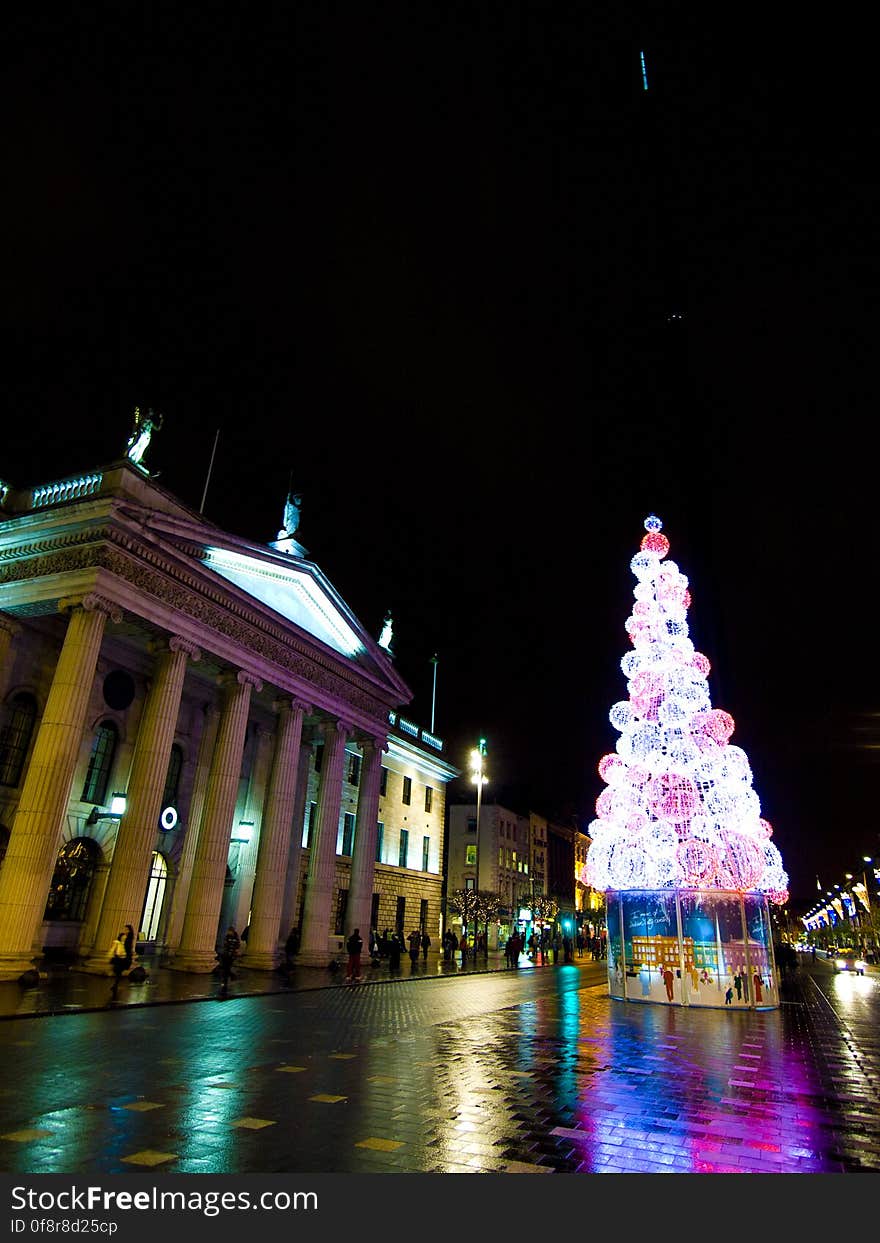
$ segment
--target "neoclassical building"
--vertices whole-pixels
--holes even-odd
[[[244,962],[255,969],[274,968],[291,927],[299,929],[299,962],[325,966],[352,927],[426,927],[434,938],[439,928],[446,783],[459,773],[443,759],[443,743],[398,713],[413,697],[394,667],[389,648],[373,639],[290,531],[262,546],[224,532],[182,504],[130,457],[87,474],[25,489],[0,482],[0,854],[0,979],[14,979],[44,956],[64,957],[85,969],[104,972],[112,939],[126,923],[138,930],[141,953],[176,970],[213,970],[218,937],[229,922],[249,930]]]

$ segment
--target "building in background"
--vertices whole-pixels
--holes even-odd
[[[390,925],[439,927],[445,783],[458,772],[442,759],[442,742],[398,715],[413,696],[394,668],[390,652],[375,641],[288,529],[267,545],[252,543],[220,530],[162,488],[132,457],[83,474],[27,489],[0,483],[0,854],[0,978],[15,978],[46,955],[63,957],[87,970],[105,971],[111,941],[127,922],[137,930],[141,950],[179,970],[212,971],[218,936],[227,923],[250,928],[244,962],[254,969],[274,968],[291,927],[299,930],[299,962],[325,966],[349,928]]]
[[[549,922],[561,928],[565,919],[569,920],[569,931],[573,931],[575,923],[575,873],[574,830],[551,821],[533,810],[526,815],[497,804],[483,802],[481,806],[479,832],[479,890],[497,894],[499,901],[499,916],[489,924],[489,948],[503,945],[515,926],[530,936],[533,924],[546,922],[537,912],[547,907],[537,899],[552,898],[557,912]],[[448,806],[448,829],[447,895],[475,886],[477,849],[476,803],[459,803]],[[446,924],[460,934],[462,921],[455,912],[447,910]]]

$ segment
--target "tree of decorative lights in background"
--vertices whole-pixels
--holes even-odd
[[[780,905],[788,900],[788,880],[752,782],[752,774],[745,751],[730,743],[735,724],[728,712],[712,707],[708,683],[709,662],[688,637],[687,614],[691,601],[687,578],[667,555],[670,547],[659,518],[652,515],[645,520],[646,534],[630,566],[636,578],[633,610],[625,625],[633,646],[620,663],[628,682],[629,698],[613,705],[609,718],[619,734],[615,752],[604,756],[597,767],[606,785],[596,802],[597,818],[589,825],[588,884],[601,891],[688,889],[760,894]]]

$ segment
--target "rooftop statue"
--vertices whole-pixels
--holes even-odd
[[[146,415],[141,415],[140,408],[135,406],[133,428],[128,440],[126,448],[126,455],[135,465],[141,465],[143,457],[149,445],[153,432],[161,429],[165,417],[161,414],[157,416],[151,408]]]
[[[392,639],[392,630],[393,620],[390,611],[385,616],[381,633],[378,642],[379,646],[389,652]]]
[[[302,498],[300,493],[289,493],[285,502],[282,528],[278,533],[278,540],[293,536],[299,526]]]

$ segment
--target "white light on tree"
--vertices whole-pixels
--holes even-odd
[[[665,559],[670,547],[659,518],[652,514],[645,522],[646,534],[630,565],[636,579],[634,607],[625,627],[632,646],[619,663],[627,682],[628,698],[612,705],[608,718],[619,734],[614,752],[601,759],[598,772],[606,784],[596,801],[596,818],[588,827],[592,842],[587,861],[588,882],[598,890],[680,887],[760,892],[779,905],[788,901],[788,880],[777,848],[768,841],[773,832],[752,785],[752,772],[745,750],[729,743],[735,727],[731,714],[712,707],[708,681],[710,661],[693,646],[686,619],[691,600],[688,580],[675,562]]]

